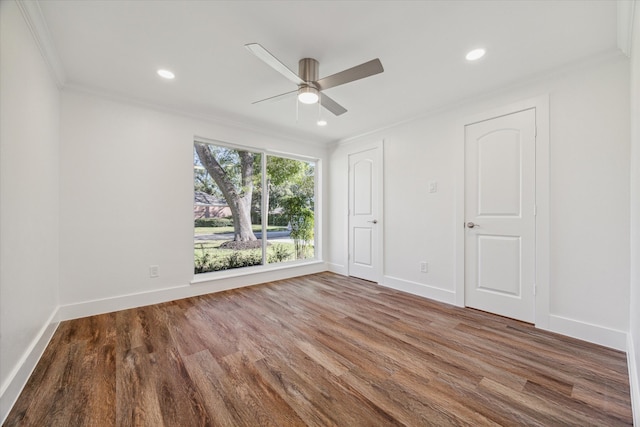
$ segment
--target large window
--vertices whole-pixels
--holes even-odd
[[[194,270],[195,274],[252,266],[281,263],[315,258],[314,230],[315,186],[315,162],[273,155],[263,152],[228,146],[196,141],[194,145]]]

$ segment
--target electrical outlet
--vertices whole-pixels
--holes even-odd
[[[157,265],[150,265],[149,268],[149,277],[151,278],[155,278],[159,277],[159,266]]]
[[[429,181],[428,185],[428,189],[429,193],[437,193],[438,189],[438,185],[437,181]]]
[[[420,263],[420,271],[423,273],[427,273],[428,271],[428,263],[425,261],[421,262]]]

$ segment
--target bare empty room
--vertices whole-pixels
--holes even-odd
[[[163,426],[606,425],[640,425],[639,349],[640,345],[640,10],[637,0],[567,1],[126,1],[0,0],[0,421],[7,426]]]

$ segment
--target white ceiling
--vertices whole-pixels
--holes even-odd
[[[525,1],[301,1],[99,1],[41,0],[39,4],[64,72],[64,85],[131,99],[224,122],[233,122],[313,142],[330,142],[355,136],[459,102],[577,61],[616,50],[616,1]],[[295,89],[295,85],[253,56],[243,46],[251,41],[260,43],[295,72],[299,58],[312,57],[319,61],[321,78],[378,57],[386,70],[382,74],[327,90],[327,94],[349,110],[338,118],[323,110],[329,126],[317,127],[318,106],[301,106],[297,122],[295,98],[252,105],[254,101]],[[475,47],[487,48],[486,56],[474,64],[464,60],[465,53]],[[168,82],[155,75],[160,67],[175,71],[176,79]]]

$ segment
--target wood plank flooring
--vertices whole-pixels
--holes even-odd
[[[61,323],[4,426],[153,426],[447,426],[451,425],[612,426],[632,424],[626,357],[624,353],[542,331],[523,323],[472,310],[458,308],[405,294],[357,279],[324,273]]]

